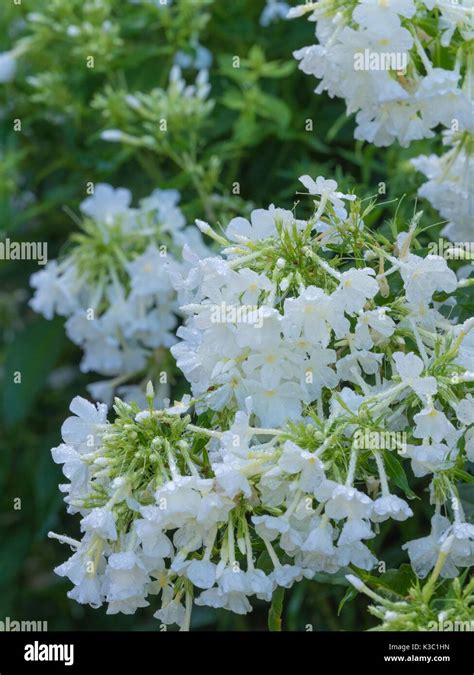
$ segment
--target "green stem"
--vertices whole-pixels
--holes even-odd
[[[272,600],[271,606],[268,615],[268,627],[271,632],[281,632],[282,624],[282,619],[281,617],[283,609],[283,604],[285,589],[282,587],[277,587],[273,595]]]

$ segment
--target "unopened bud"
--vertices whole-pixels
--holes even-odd
[[[149,380],[146,386],[146,398],[149,399],[154,400],[155,394],[154,388],[153,384],[151,380]]]
[[[346,575],[346,578],[357,590],[362,591],[364,590],[364,584],[359,578],[354,575],[350,574]]]

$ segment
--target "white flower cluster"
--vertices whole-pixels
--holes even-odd
[[[327,0],[300,6],[290,11],[289,16],[299,16],[311,10],[310,20],[315,21],[318,43],[294,52],[301,70],[321,80],[315,92],[345,99],[348,113],[356,113],[355,138],[368,141],[378,146],[388,146],[397,140],[403,147],[419,139],[434,137],[434,130],[440,125],[447,129],[445,142],[452,147],[441,157],[420,155],[412,164],[430,180],[418,190],[448,222],[443,234],[453,241],[461,241],[472,237],[474,210],[471,186],[474,174],[474,54],[472,48],[474,33],[474,7],[471,0],[460,0],[454,3],[447,0],[364,0],[341,3],[337,0]]]
[[[474,563],[474,526],[466,521],[457,485],[465,480],[467,459],[474,460],[474,399],[471,395],[474,366],[474,318],[458,325],[443,316],[443,299],[455,293],[458,281],[441,256],[418,256],[410,250],[418,220],[392,246],[364,226],[362,204],[351,195],[340,194],[333,180],[301,178],[314,199],[315,213],[309,220],[297,220],[292,212],[273,207],[230,221],[224,237],[199,220],[199,227],[222,245],[222,255],[196,261],[187,272],[176,270],[172,277],[189,320],[177,333],[183,340],[172,349],[193,393],[165,410],[155,410],[153,387],[147,388],[148,409],[115,400],[116,420],[106,422],[106,409],[76,398],[62,430],[64,443],[52,451],[70,483],[62,487],[70,513],[81,513],[82,541],[52,535],[74,548],[73,556],[56,570],[75,584],[68,596],[95,607],[107,602],[109,613],[132,613],[161,591],[161,607],[154,615],[163,623],[189,628],[193,602],[242,614],[251,610],[250,597],[269,601],[277,587],[287,588],[300,579],[352,569],[372,570],[377,561],[375,542],[380,522],[405,520],[414,514],[406,500],[394,493],[400,488],[412,499],[404,468],[410,463],[414,476],[429,477],[429,495],[435,510],[432,535],[405,544],[416,574],[425,577],[443,551],[442,577],[452,577]]]
[[[441,0],[426,0],[420,3],[413,0],[364,0],[341,3],[336,0],[329,0],[297,7],[291,14],[295,16],[312,10],[310,19],[316,22],[317,44],[298,50],[295,54],[303,71],[321,80],[315,93],[327,92],[346,101],[348,113],[357,112],[355,137],[384,147],[397,140],[404,146],[417,139],[432,137],[434,128],[441,124],[450,130],[456,120],[458,129],[474,132],[474,117],[472,92],[473,64],[469,44],[474,34],[473,9],[470,0],[453,3]],[[433,60],[439,47],[446,56],[453,55],[451,68],[433,66]]]
[[[447,134],[445,140],[446,144],[452,145],[447,152],[440,156],[433,154],[428,156],[422,155],[412,160],[413,166],[427,177],[428,181],[421,186],[418,192],[420,196],[426,198],[447,222],[441,234],[454,242],[472,241],[474,232],[474,136],[465,134],[463,138],[455,140],[452,144],[449,142],[451,134]]]
[[[85,352],[80,366],[83,372],[95,371],[106,376],[118,376],[118,379],[90,385],[94,396],[100,400],[110,399],[115,385],[131,375],[144,370],[153,352],[161,348],[168,349],[175,340],[173,332],[177,323],[177,306],[174,292],[169,279],[169,270],[178,263],[173,255],[187,242],[200,252],[203,248],[195,228],[185,228],[185,219],[178,205],[179,193],[174,190],[156,190],[136,208],[130,207],[132,196],[126,188],[114,189],[106,184],[97,184],[93,195],[82,201],[81,210],[85,217],[81,233],[73,237],[73,244],[63,258],[49,262],[45,269],[32,275],[31,284],[36,290],[30,303],[33,309],[51,320],[56,313],[67,318],[65,326],[68,337]]]

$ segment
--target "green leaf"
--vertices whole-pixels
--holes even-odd
[[[288,126],[291,120],[291,112],[287,105],[281,100],[269,94],[259,91],[257,100],[258,104],[258,114],[262,117],[269,119],[277,123],[280,127],[285,128]]]
[[[413,570],[409,564],[405,563],[398,569],[392,569],[388,570],[383,574],[378,576],[359,570],[358,574],[369,587],[376,588],[382,588],[398,595],[402,597],[406,596],[409,590],[416,582],[416,576]]]
[[[409,486],[406,474],[400,461],[395,456],[394,452],[385,449],[384,456],[385,465],[388,475],[393,481],[405,494],[409,499],[419,499],[419,497],[413,492]]]
[[[6,426],[11,428],[26,418],[37,396],[58,359],[65,341],[64,330],[61,319],[50,321],[41,319],[28,324],[9,345],[5,355],[2,418]]]
[[[350,574],[353,570],[349,567],[345,567],[333,574],[325,572],[316,572],[313,577],[311,577],[313,581],[320,583],[325,583],[331,585],[339,585],[348,586],[349,584],[346,578],[346,574]]]
[[[458,490],[459,494],[466,517],[469,519],[474,517],[474,493],[473,488],[469,486],[464,484],[458,484]]]
[[[340,603],[339,604],[337,612],[337,616],[339,616],[343,608],[346,603],[351,601],[356,597],[358,593],[356,589],[352,586],[348,587]]]
[[[256,568],[265,572],[269,573],[275,568],[268,553],[265,549],[257,559]]]
[[[257,144],[261,140],[262,134],[262,126],[258,124],[253,115],[245,112],[239,118],[235,124],[234,129],[234,139],[243,147]]]
[[[405,563],[401,565],[399,569],[391,569],[381,575],[380,582],[384,587],[402,596],[405,596],[416,581],[416,576],[412,568],[409,564]]]
[[[296,70],[296,62],[291,61],[281,62],[275,62],[269,62],[264,64],[261,70],[262,76],[268,78],[281,78],[286,77]]]
[[[326,135],[325,141],[330,142],[334,139],[345,124],[350,121],[352,116],[347,114],[348,113],[344,111],[335,121],[328,131]]]
[[[235,89],[230,89],[224,93],[221,98],[221,104],[232,110],[243,110],[245,107],[245,102],[244,98],[242,94],[239,90]]]
[[[455,473],[456,477],[466,483],[474,483],[474,476],[461,469],[457,468],[456,470],[455,468]]]

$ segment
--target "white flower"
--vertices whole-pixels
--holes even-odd
[[[169,404],[170,403],[169,398],[164,402],[168,404],[165,408],[166,413],[169,415],[181,415],[186,413],[192,405],[191,400],[191,395],[185,394],[180,401],[175,401],[171,407]]]
[[[458,403],[456,407],[456,415],[459,421],[463,424],[468,426],[474,423],[474,398],[471,394]]]
[[[277,225],[285,229],[289,228],[293,223],[300,227],[303,225],[302,221],[296,221],[292,212],[270,205],[269,210],[261,209],[252,210],[250,217],[250,222],[242,217],[237,217],[231,220],[227,228],[226,233],[227,238],[238,243],[244,243],[247,241],[259,241],[273,237],[276,237],[278,232]]]
[[[166,625],[176,624],[180,626],[183,625],[185,617],[185,609],[178,598],[174,598],[154,614],[154,618],[156,618],[162,623]]]
[[[263,381],[251,380],[247,380],[245,383],[246,394],[252,399],[252,407],[261,424],[268,427],[280,424],[282,419],[293,420],[298,419],[301,414],[300,390],[296,383],[291,382],[287,382],[277,385]]]
[[[333,389],[337,386],[339,379],[338,375],[330,365],[336,363],[336,351],[314,347],[309,350],[310,358],[304,362],[304,371],[301,376],[301,388],[305,395],[304,400],[309,403],[319,398],[323,387]]]
[[[397,140],[402,147],[406,147],[414,140],[433,137],[434,133],[428,129],[426,124],[418,115],[418,105],[406,100],[407,96],[403,91],[398,92],[398,100],[395,92],[387,91],[387,98],[392,98],[368,109],[360,110],[356,116],[357,126],[353,136],[358,140],[366,140],[379,147],[385,147]]]
[[[232,569],[226,569],[219,578],[218,582],[219,586],[214,588],[203,591],[195,601],[196,605],[209,606],[216,608],[225,608],[237,614],[246,614],[252,609],[247,597],[250,590],[246,579],[245,572],[241,571],[234,572]]]
[[[458,450],[449,448],[445,443],[430,442],[432,443],[424,443],[418,446],[408,444],[405,455],[411,459],[412,468],[413,472],[416,477],[421,477],[453,466]]]
[[[308,286],[298,297],[285,300],[284,307],[283,329],[288,337],[303,337],[313,344],[321,344],[324,348],[328,345],[331,333],[331,329],[335,331],[337,338],[341,337],[349,331],[350,325],[343,313],[343,307],[338,305],[333,296],[329,296],[321,289],[314,286]]]
[[[107,405],[98,403],[94,405],[82,397],[77,396],[72,401],[70,405],[70,410],[76,415],[66,419],[61,428],[61,432],[64,442],[69,445],[78,446],[84,445],[92,451],[97,445],[101,434],[105,429],[107,414]]]
[[[106,507],[98,507],[93,509],[90,513],[81,520],[81,531],[94,533],[105,539],[113,541],[117,539],[117,533],[115,519],[110,509]]]
[[[145,213],[156,211],[155,217],[159,222],[163,230],[174,235],[185,226],[186,220],[181,210],[178,206],[180,199],[180,193],[174,189],[164,189],[157,188],[152,192],[150,196],[145,198],[140,201],[140,210]]]
[[[429,255],[424,258],[411,254],[408,254],[401,263],[400,273],[404,282],[407,300],[410,302],[416,302],[422,299],[428,303],[431,301],[433,293],[437,291],[453,292],[457,286],[457,279],[455,273],[448,268],[447,262],[444,258],[434,255]]]
[[[389,317],[385,311],[381,309],[364,311],[358,316],[355,334],[354,346],[358,349],[363,349],[367,350],[372,348],[374,344],[378,344],[393,334],[395,330],[395,322]]]
[[[414,419],[416,426],[413,435],[417,438],[430,438],[438,442],[447,438],[455,429],[444,413],[432,405],[425,408],[415,415]]]
[[[299,180],[306,188],[310,195],[319,195],[323,200],[327,200],[333,205],[336,212],[342,210],[344,213],[344,204],[343,200],[354,201],[357,196],[342,193],[337,190],[337,182],[331,179],[325,179],[321,176],[318,176],[315,181],[309,175],[304,175],[299,178]]]
[[[131,608],[139,598],[144,598],[146,585],[149,581],[149,577],[142,563],[137,555],[133,551],[112,553],[108,558],[104,582],[104,591],[107,602],[111,603],[117,601],[130,601]],[[120,610],[124,611],[125,607]]]
[[[343,518],[349,518],[360,519],[370,517],[372,506],[372,501],[368,496],[354,488],[343,485],[338,485],[333,491],[329,500],[326,505],[325,510],[327,516],[334,519],[339,520]]]
[[[68,577],[73,583],[75,588],[68,592],[68,597],[81,604],[88,604],[95,608],[101,606],[103,599],[103,593],[101,585],[101,578],[100,573],[102,573],[105,565],[103,555],[99,556],[98,564],[94,561],[88,551],[89,539],[84,539],[79,549],[66,561],[54,570],[57,575]]]
[[[327,518],[316,518],[313,522],[309,534],[301,546],[301,550],[306,552],[313,553],[323,556],[332,556],[335,552],[335,548],[333,543],[334,537],[334,529]]]
[[[234,502],[225,496],[214,491],[211,491],[205,494],[203,493],[196,519],[198,524],[208,527],[227,520],[229,512],[231,511],[234,506]]]
[[[240,493],[247,497],[251,495],[251,487],[247,477],[245,474],[245,470],[248,464],[245,460],[234,458],[226,457],[224,462],[213,464],[213,468],[216,478],[216,483],[222,492],[231,499]]]
[[[347,545],[351,546],[359,542],[363,539],[369,539],[375,536],[368,521],[364,519],[355,517],[349,517],[346,522],[345,522],[338,540],[338,547]]]
[[[416,93],[416,97],[420,102],[422,117],[431,128],[441,124],[449,128],[452,119],[453,109],[457,109],[458,123],[463,127],[471,127],[472,123],[469,118],[473,109],[472,103],[458,86],[460,76],[459,72],[447,70],[440,68],[432,68],[430,72],[422,79]]]
[[[271,601],[274,588],[274,580],[271,574],[267,576],[263,570],[258,569],[250,569],[245,572],[246,582],[249,593],[255,594],[258,598],[269,602]]]
[[[244,305],[252,305],[256,303],[262,293],[271,291],[273,287],[271,282],[264,274],[258,274],[252,270],[245,268],[239,270],[235,279],[235,287],[239,295],[240,302]]]
[[[177,323],[177,304],[170,277],[171,267],[175,278],[181,263],[173,257],[186,243],[196,245],[198,254],[202,252],[203,244],[184,228],[184,217],[177,205],[179,194],[176,190],[155,190],[150,197],[142,201],[139,209],[129,208],[131,194],[127,189],[114,190],[110,185],[98,184],[93,195],[85,200],[80,208],[96,222],[85,225],[83,235],[59,264],[53,260],[42,272],[32,275],[31,284],[37,291],[29,304],[49,320],[56,313],[67,317],[65,327],[68,337],[82,348],[84,355],[80,365],[83,372],[95,370],[106,376],[134,375],[145,368],[149,359],[155,361],[162,355],[157,350],[161,347],[169,348],[175,341],[174,331]],[[94,267],[97,261],[91,259],[88,243],[99,238],[103,246],[104,261],[99,272]],[[108,385],[92,385],[91,391],[103,400],[111,401],[118,384],[111,379]],[[129,390],[137,402],[141,395],[138,389]],[[110,265],[105,259],[111,256]]]
[[[340,285],[336,293],[337,297],[341,299],[345,310],[349,313],[354,313],[360,311],[363,307],[367,299],[371,299],[378,293],[379,289],[378,285],[375,279],[375,272],[370,268],[365,268],[361,269],[351,269],[341,274]]]
[[[407,502],[394,495],[391,494],[380,497],[373,502],[373,511],[371,517],[372,521],[377,522],[382,522],[390,518],[399,521],[405,520],[413,515],[413,512],[407,503]]]
[[[440,539],[442,544],[449,548],[449,556],[455,565],[461,567],[471,567],[474,563],[474,525],[466,522],[455,521],[451,527],[442,534]],[[452,542],[449,546],[447,539],[452,537]]]
[[[185,572],[188,579],[197,587],[203,589],[208,589],[212,587],[216,580],[216,566],[215,564],[205,560],[192,560],[187,568]]]
[[[65,499],[68,503],[75,497],[83,497],[87,496],[89,489],[89,466],[83,461],[82,456],[75,448],[65,444],[61,444],[51,450],[53,461],[58,464],[63,464],[63,472],[66,478],[70,479],[70,484],[60,486],[61,490],[68,493],[69,497]],[[70,505],[67,512],[76,513],[79,509]]]
[[[412,388],[418,396],[423,397],[429,395],[434,395],[437,391],[437,383],[436,378],[430,376],[420,377],[424,369],[424,365],[422,360],[412,352],[405,354],[401,352],[397,352],[393,354],[396,370],[400,376],[403,383]]]
[[[91,396],[93,400],[106,404],[107,406],[111,406],[113,399],[116,381],[113,378],[108,380],[102,380],[95,382],[91,383],[87,386],[87,390]]]
[[[335,418],[341,415],[347,414],[347,408],[356,415],[360,406],[365,398],[348,387],[344,387],[338,394],[338,398],[333,396],[330,403],[331,411],[331,417]],[[341,399],[344,405],[344,406],[337,400]]]
[[[366,374],[374,374],[378,371],[383,358],[382,354],[376,354],[366,350],[354,350],[346,356],[339,359],[336,365],[337,373],[340,379],[358,383],[361,373],[361,366]]]
[[[144,519],[139,519],[134,521],[134,527],[138,540],[141,544],[144,552],[147,556],[162,558],[170,557],[173,552],[173,547],[169,539],[159,528],[156,524]]]
[[[441,551],[441,546],[453,531],[450,521],[441,515],[434,515],[431,521],[432,530],[429,536],[407,542],[401,547],[408,551],[411,564],[417,576],[422,578],[426,577],[435,564]],[[449,552],[440,573],[443,578],[453,578],[458,575],[457,566],[472,565],[474,561],[472,545],[468,540],[474,536],[472,525],[465,528],[457,526],[454,530],[457,540],[456,545],[449,547]]]
[[[283,452],[278,461],[278,466],[284,471],[289,474],[299,474],[297,483],[299,488],[305,492],[313,492],[315,488],[319,486],[325,477],[323,464],[320,459],[310,452],[303,450],[291,441],[286,441],[283,447]]]
[[[291,588],[294,583],[301,580],[303,576],[302,569],[298,566],[286,564],[276,568],[270,575],[271,580],[278,586],[286,588]]]
[[[243,457],[247,457],[249,450],[250,442],[254,434],[253,430],[249,425],[249,415],[241,411],[237,411],[235,415],[234,421],[229,429],[223,433],[221,440],[223,450],[227,453],[234,454]]]
[[[121,188],[114,189],[111,185],[100,183],[95,186],[94,194],[83,201],[80,206],[82,213],[99,222],[103,222],[108,225],[112,224],[116,217],[128,213],[132,197],[131,192],[127,189]]]
[[[342,545],[337,547],[336,560],[339,568],[352,564],[362,569],[369,570],[373,568],[377,562],[377,560],[368,547],[360,541],[357,541],[351,544]]]
[[[66,270],[59,267],[57,261],[50,261],[44,269],[31,275],[30,280],[31,286],[36,289],[35,295],[30,301],[30,305],[34,311],[41,314],[48,320],[52,319],[55,313],[62,315],[67,315],[75,310],[78,305],[77,299],[74,294],[74,286],[78,284],[74,267]]]
[[[474,526],[464,522],[463,506],[452,499],[457,486],[449,487],[450,476],[462,479],[466,457],[474,456],[474,411],[466,368],[474,370],[473,318],[456,325],[453,296],[442,313],[432,307],[432,292],[449,289],[452,279],[436,256],[424,260],[408,252],[413,228],[398,237],[387,274],[400,273],[407,288],[397,300],[386,294],[380,301],[375,271],[380,253],[362,245],[372,235],[361,228],[358,202],[347,223],[334,214],[347,197],[336,192],[337,185],[320,178],[308,187],[319,192],[313,208],[323,214],[298,224],[292,212],[275,209],[253,211],[250,221],[234,218],[227,231],[235,246],[219,235],[213,237],[225,247],[221,254],[201,259],[187,250],[181,273],[177,260],[170,266],[172,279],[186,303],[179,308],[185,319],[173,352],[193,391],[177,403],[152,404],[153,386],[148,385],[142,408],[115,400],[116,422],[108,423],[106,406],[95,406],[78,397],[70,405],[75,416],[63,423],[64,444],[53,450],[53,457],[71,483],[60,487],[70,512],[80,512],[83,542],[53,535],[79,551],[67,568],[76,586],[72,592],[81,602],[108,603],[108,613],[132,613],[148,604],[148,596],[161,594],[161,606],[155,617],[188,628],[193,599],[200,588],[196,603],[244,614],[251,611],[250,597],[270,601],[277,586],[287,587],[318,572],[334,574],[350,565],[370,571],[378,561],[366,543],[380,533],[377,524],[391,518],[400,522],[413,515],[407,502],[391,493],[394,477],[385,475],[381,458],[375,454],[379,480],[372,476],[371,453],[354,444],[354,431],[370,430],[375,419],[389,432],[405,432],[412,424],[411,434],[424,443],[401,448],[417,477],[435,473],[428,492],[436,510],[432,536],[406,544],[416,574],[428,573],[440,553],[446,557],[442,576],[454,576],[474,560]],[[152,229],[159,203],[169,216],[166,240],[171,242],[178,194],[152,196],[127,218],[127,235],[140,241],[119,270],[123,280],[111,279],[94,289],[83,284],[73,291],[80,307],[102,308],[92,322],[79,308],[68,316],[67,330],[88,347],[84,365],[126,369],[129,374],[146,367],[152,351],[172,343],[174,298],[163,308],[163,295],[169,292],[168,278],[155,279],[154,268],[159,267],[159,230]],[[232,314],[216,318],[215,308],[240,308],[250,303],[259,325]],[[318,217],[337,230],[336,255],[318,233]],[[87,227],[118,236],[122,229],[121,215],[111,227],[89,221]],[[265,548],[273,565],[270,574],[254,567]],[[177,92],[185,84],[175,69],[172,82]],[[454,524],[439,517],[443,507],[453,512]],[[301,268],[291,249],[301,244],[303,259]],[[360,247],[346,239],[356,228],[360,235]],[[133,383],[117,377],[134,397],[138,393]],[[449,396],[450,377],[457,369],[461,374]],[[356,487],[364,480],[373,499]],[[150,240],[142,239],[143,228],[149,228]]]
[[[283,516],[278,517],[266,515],[261,516],[253,516],[252,521],[255,526],[255,530],[262,539],[266,539],[268,541],[272,541],[278,537],[279,535],[289,531],[290,527],[288,519]]]
[[[353,19],[362,25],[371,28],[392,26],[396,27],[400,25],[398,15],[410,18],[415,14],[416,8],[413,0],[388,0],[381,2],[378,0],[360,0],[353,13]]]
[[[155,293],[162,295],[171,293],[171,289],[167,274],[167,269],[166,260],[154,244],[150,244],[144,253],[136,258],[131,262],[127,264],[127,271],[130,273],[132,294],[135,296],[149,296]]]

